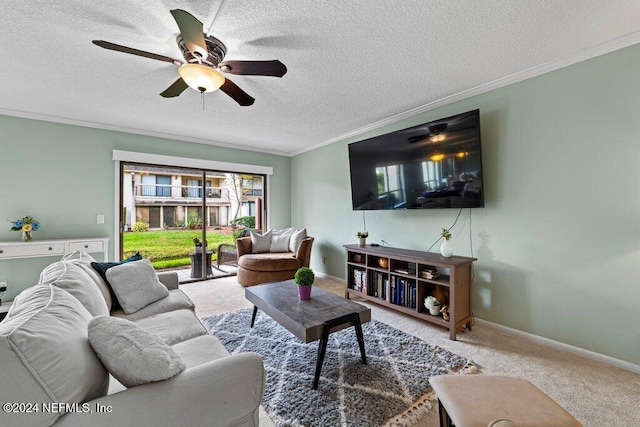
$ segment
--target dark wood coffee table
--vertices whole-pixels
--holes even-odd
[[[245,297],[255,305],[250,327],[253,327],[258,308],[306,344],[320,339],[318,350],[313,388],[317,389],[321,370],[325,354],[329,334],[354,325],[363,364],[367,365],[361,324],[371,321],[371,310],[367,307],[314,286],[309,300],[298,300],[297,285],[292,281],[285,281],[248,287],[245,288]]]

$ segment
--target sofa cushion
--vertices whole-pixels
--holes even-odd
[[[106,272],[107,278],[124,312],[128,314],[134,313],[144,307],[169,295],[169,291],[158,279],[155,271],[150,261],[146,259],[125,263],[109,268]]]
[[[2,385],[0,389],[0,401],[5,402],[50,402],[79,403],[106,395],[109,375],[89,344],[87,334],[87,326],[92,317],[85,307],[69,293],[51,284],[39,284],[25,290],[15,298],[13,305],[4,321],[0,325],[0,359],[2,367]],[[12,417],[11,425],[51,425],[61,413],[48,413],[26,414],[23,421]]]
[[[264,253],[270,251],[271,243],[272,231],[270,230],[265,233],[261,234],[256,231],[251,231],[251,241],[252,245],[251,249],[252,253]]]
[[[192,310],[177,310],[166,313],[162,313],[136,320],[135,323],[151,333],[159,337],[169,345],[174,345],[181,342],[206,334],[206,330],[195,315]]]
[[[109,308],[100,290],[88,273],[80,266],[71,262],[62,261],[51,264],[44,269],[40,276],[40,282],[53,284],[58,287],[65,290],[75,297],[89,312],[92,316],[109,315]]]
[[[296,253],[299,247],[303,240],[307,238],[307,233],[306,228],[303,228],[292,233],[289,244],[289,251],[295,253]]]
[[[97,261],[90,255],[81,251],[75,251],[62,257],[62,261],[76,264],[82,268],[94,282],[102,294],[109,310],[111,310],[113,303],[112,291],[109,286],[103,278],[90,264]]]
[[[132,321],[153,315],[182,309],[194,310],[194,304],[184,292],[176,289],[177,290],[170,290],[169,295],[165,298],[160,299],[131,314],[125,313],[122,309],[111,312],[112,316],[124,318]]]
[[[241,267],[248,270],[259,271],[272,271],[295,270],[301,267],[301,261],[295,257],[295,254],[288,252],[284,253],[251,254],[246,254],[239,258],[238,265]]]
[[[228,352],[224,346],[216,336],[206,334],[177,344],[172,347],[175,352],[180,356],[188,368],[190,368],[219,359],[229,356]]]
[[[168,379],[183,371],[187,367],[173,349],[158,337],[153,335],[129,320],[106,316],[99,316],[90,321],[88,327],[88,335],[89,341],[99,358],[115,378],[126,387],[130,387]]]

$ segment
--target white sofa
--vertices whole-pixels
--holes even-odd
[[[178,288],[177,274],[160,274],[159,278],[169,291],[169,296],[150,304],[134,313],[126,314],[121,310],[111,311],[113,303],[107,284],[90,266],[91,257],[83,253],[74,253],[47,267],[42,273],[39,284],[27,289],[17,296],[5,319],[0,324],[0,402],[13,404],[0,410],[0,425],[5,426],[188,426],[257,426],[259,406],[264,392],[265,376],[261,357],[253,352],[230,356],[218,339],[208,333],[195,315],[193,302]],[[89,321],[95,316],[108,314],[129,319],[165,341],[180,357],[186,366],[185,370],[169,379],[126,388],[109,374],[89,343],[87,329]]]

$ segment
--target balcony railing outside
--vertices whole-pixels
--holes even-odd
[[[151,197],[174,198],[202,198],[202,186],[175,186],[163,184],[141,184],[135,186],[135,196]],[[228,199],[229,195],[229,191],[226,189],[218,187],[207,187],[205,191],[206,198],[214,198],[219,199],[223,198]]]
[[[244,189],[242,193],[243,195],[248,196],[262,196],[262,189]]]

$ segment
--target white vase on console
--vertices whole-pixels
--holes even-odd
[[[451,257],[453,254],[453,248],[449,240],[450,239],[445,237],[440,247],[440,252],[443,257]]]

